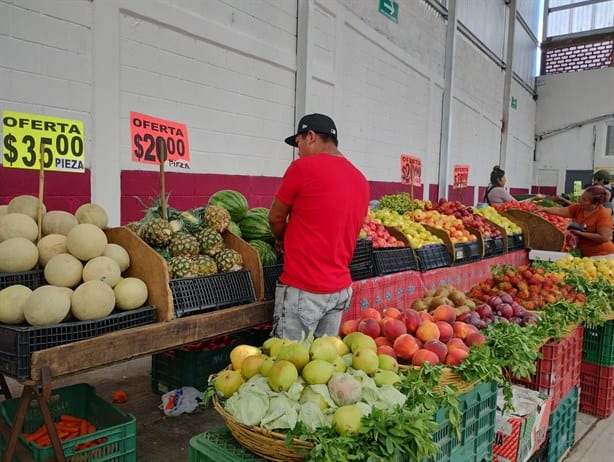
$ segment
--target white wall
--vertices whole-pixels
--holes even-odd
[[[567,127],[569,129],[543,139],[536,144],[536,175],[546,178],[552,183],[546,185],[556,186],[561,193],[564,189],[566,170],[590,170],[603,167],[614,169],[614,158],[605,158],[605,128],[607,124],[614,125],[614,68],[602,69],[538,77],[537,85],[538,100],[536,116],[536,133],[540,134]],[[602,116],[609,116],[602,121],[589,122],[578,127],[574,125]]]
[[[120,171],[127,169],[156,169],[131,162],[128,116],[131,110],[188,124],[192,172],[246,175],[281,176],[295,153],[280,140],[295,130],[296,71],[307,73],[305,110],[331,113],[340,131],[340,147],[373,181],[399,181],[399,154],[408,153],[422,157],[424,183],[437,184],[446,23],[422,1],[400,0],[399,23],[394,23],[377,11],[378,1],[306,0],[310,13],[306,67],[296,61],[298,2],[287,0],[92,0],[0,0],[0,109],[49,114],[85,121],[87,166],[92,169],[92,199],[108,209],[112,225],[119,222]],[[486,185],[491,167],[499,161],[503,82],[503,71],[459,34],[456,46],[451,164],[470,163],[470,185]],[[522,87],[514,85],[512,93],[519,100],[518,109],[510,114],[510,146],[507,157],[521,160],[508,163],[509,185],[527,187],[531,184],[535,103]]]

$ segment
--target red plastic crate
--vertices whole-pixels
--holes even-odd
[[[541,351],[543,358],[536,360],[536,372],[529,380],[512,377],[512,382],[547,394],[553,398],[553,409],[570,392],[572,388],[580,384],[580,375],[582,360],[584,327],[580,326],[568,336],[558,341],[551,341],[542,346]]]
[[[585,362],[581,362],[581,378],[580,411],[595,416],[602,418],[607,418],[614,412],[614,366],[601,366],[596,364]]]

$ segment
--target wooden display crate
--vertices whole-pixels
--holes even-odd
[[[448,249],[449,254],[451,259],[452,265],[462,263],[458,257],[457,259],[457,249],[455,244],[451,240],[450,236],[445,230],[431,226],[432,225],[422,224],[428,232],[440,238],[444,243]],[[483,241],[481,237],[481,233],[476,230],[465,227],[469,232],[477,237],[477,242],[479,247],[478,254],[479,252],[478,259],[482,258],[484,254],[484,246]]]
[[[547,220],[535,214],[522,210],[510,209],[500,213],[521,227],[524,236],[526,248],[539,250],[562,251],[565,243],[565,236],[559,229]]]

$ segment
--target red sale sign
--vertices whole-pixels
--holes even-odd
[[[400,160],[401,180],[401,184],[409,184],[417,187],[421,187],[421,159],[417,157],[406,154],[401,154]]]
[[[454,188],[461,188],[466,187],[468,183],[469,167],[468,165],[455,165],[454,170]]]
[[[135,112],[130,112],[130,123],[132,147],[132,160],[136,162],[159,165],[166,160],[170,166],[185,168],[189,168],[190,155],[187,128],[185,124],[166,120]]]

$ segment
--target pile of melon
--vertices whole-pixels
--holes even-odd
[[[124,248],[108,241],[103,229],[107,226],[107,215],[103,208],[95,204],[83,204],[74,215],[63,211],[43,212],[41,223],[42,237],[38,241],[38,199],[32,196],[18,196],[11,200],[7,206],[0,206],[0,277],[5,273],[16,273],[28,271],[38,266],[44,269],[44,275],[48,284],[32,290],[24,285],[16,284],[0,290],[0,323],[11,324],[27,323],[34,326],[52,325],[75,318],[82,321],[99,319],[108,316],[116,308],[123,310],[133,310],[144,305],[148,296],[147,286],[141,279],[121,276],[130,266],[130,256]]]

